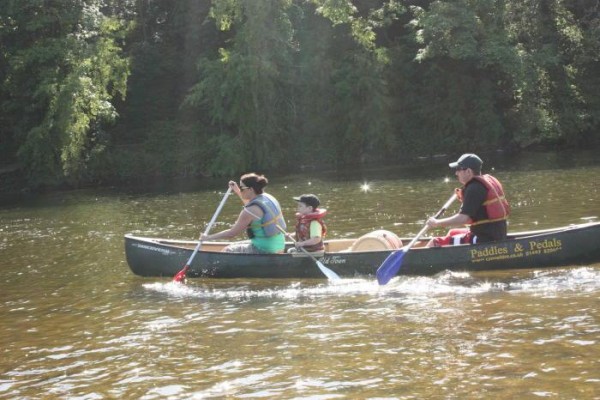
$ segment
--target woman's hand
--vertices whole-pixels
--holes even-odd
[[[212,240],[212,236],[210,235],[204,235],[204,233],[201,233],[199,239],[199,240],[205,242],[203,241],[208,241]]]
[[[236,181],[230,181],[229,184],[229,186],[233,191],[236,195],[241,196],[241,191]]]

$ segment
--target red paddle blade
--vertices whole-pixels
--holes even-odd
[[[183,269],[176,274],[173,279],[173,282],[182,283],[183,283],[186,277],[186,274],[190,267],[188,266],[190,265],[186,265]]]

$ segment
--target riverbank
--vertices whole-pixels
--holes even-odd
[[[16,203],[25,199],[49,193],[85,189],[104,189],[113,188],[130,192],[188,192],[206,188],[219,187],[225,181],[236,177],[212,177],[203,175],[182,177],[172,176],[140,176],[110,181],[90,182],[80,183],[76,185],[63,182],[55,185],[42,185],[35,187],[28,186],[24,171],[15,164],[0,168],[0,205]],[[330,177],[356,174],[356,170],[368,175],[381,169],[392,170],[393,176],[409,176],[417,172],[421,175],[429,175],[433,177],[446,172],[448,162],[453,161],[460,154],[436,154],[416,156],[401,162],[364,162],[359,165],[349,166],[315,165],[298,167],[295,171],[257,171],[271,178],[300,174],[330,176]],[[598,149],[580,150],[553,150],[542,147],[536,149],[514,153],[505,151],[485,152],[477,153],[484,159],[484,172],[503,170],[551,169],[600,164],[600,160],[597,156]]]

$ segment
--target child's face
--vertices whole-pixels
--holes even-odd
[[[297,212],[300,214],[307,214],[313,212],[313,208],[310,206],[309,206],[302,202],[298,202],[297,205]]]

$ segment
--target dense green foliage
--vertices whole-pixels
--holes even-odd
[[[17,165],[32,185],[67,183],[73,184],[159,176],[229,175],[248,170],[292,170],[307,164],[336,165],[378,160],[394,161],[427,154],[498,149],[518,149],[538,144],[583,147],[600,143],[600,9],[596,0],[456,0],[448,1],[346,0],[7,0],[0,2],[0,168]]]
[[[116,119],[116,111],[112,101],[118,96],[125,96],[129,62],[122,55],[122,40],[127,32],[121,21],[104,16],[99,9],[101,1],[48,1],[10,0],[2,3],[0,41],[2,45],[1,67],[3,74],[1,97],[2,105],[2,158],[19,160],[25,167],[32,184],[59,182],[64,179],[76,182],[91,177],[86,174],[87,163],[106,147],[105,126]]]

